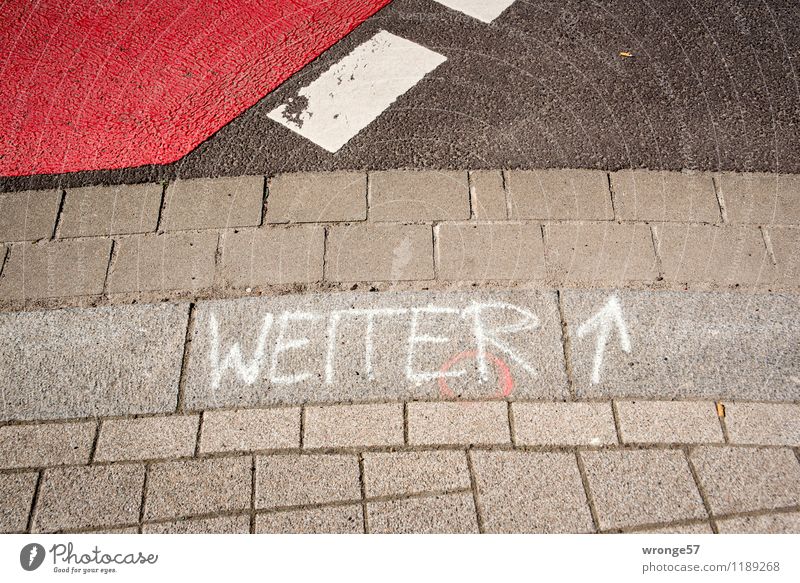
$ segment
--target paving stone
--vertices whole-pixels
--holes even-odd
[[[12,247],[6,262],[0,282],[0,300],[17,300],[98,295],[102,293],[111,251],[111,240],[95,238],[35,243],[21,243]]]
[[[478,523],[472,493],[464,493],[374,502],[367,503],[367,525],[370,533],[387,534],[441,534],[478,533]]]
[[[255,409],[232,411],[206,411],[203,415],[203,424],[200,442],[200,453],[217,452],[248,451],[289,448],[297,448],[300,444],[300,408],[278,408],[274,409]]]
[[[172,415],[166,416],[129,419],[106,420],[102,421],[94,459],[100,461],[139,460],[165,458],[188,457],[194,454],[196,444],[199,416],[195,415]]]
[[[588,483],[594,502],[600,529],[615,529],[657,523],[706,518],[706,512],[683,452],[679,450],[627,450],[623,451],[580,451],[579,455],[584,465]]]
[[[369,218],[375,221],[393,221],[404,222],[446,220],[467,220],[470,216],[468,179],[466,171],[414,171],[392,170],[369,173]]]
[[[360,504],[272,512],[256,515],[256,533],[284,534],[354,534],[363,533],[363,521],[362,508]]]
[[[96,432],[96,422],[11,426],[0,427],[0,468],[42,467],[88,463]]]
[[[188,304],[156,304],[147,305],[0,314],[0,369],[6,372],[0,376],[0,393],[5,396],[4,406],[0,411],[0,420],[29,420],[142,414],[175,411],[188,315]]]
[[[152,232],[156,231],[162,196],[162,184],[147,184],[104,186],[92,186],[67,190],[57,236],[64,238],[72,237],[103,236]]]
[[[774,279],[773,283],[778,287],[796,290],[800,285],[800,228],[773,227],[766,230],[771,243],[776,262]]]
[[[704,522],[685,525],[672,525],[655,528],[650,528],[636,531],[637,533],[658,534],[713,534],[713,531],[709,523]]]
[[[793,295],[718,293],[653,292],[564,291],[561,298],[570,338],[570,359],[576,391],[579,397],[618,397],[667,399],[700,398],[717,400],[744,399],[775,401],[800,401],[800,354],[796,349],[800,340],[800,301]],[[598,331],[590,331],[580,338],[577,332],[581,326],[605,308],[613,294],[617,298],[623,320],[628,331],[631,351],[627,354],[621,349],[618,326],[612,326],[598,371],[597,382],[593,382]]]
[[[51,238],[54,230],[58,211],[61,200],[61,192],[57,190],[49,191],[27,191],[12,193],[0,193],[0,241],[6,242],[23,241],[32,241]]]
[[[349,226],[334,226],[329,228],[327,241],[325,279],[332,281],[376,281],[429,280],[434,278],[432,233],[430,225],[373,225],[357,224]]]
[[[219,235],[215,232],[164,234],[156,235],[139,235],[117,239],[115,257],[109,270],[107,291],[113,293],[170,290],[196,290],[211,287],[214,281],[215,259]]]
[[[475,451],[470,453],[472,459],[485,533],[586,533],[594,530],[590,513],[575,456],[570,453],[547,453],[512,451]]]
[[[167,231],[182,230],[230,228],[245,226],[258,226],[261,222],[264,194],[264,176],[240,176],[208,179],[178,180],[170,183],[166,189],[162,228]]]
[[[742,403],[730,402],[725,404],[725,421],[730,442],[736,444],[775,445],[800,446],[800,404],[790,404]]]
[[[138,524],[137,526],[133,526],[114,528],[112,527],[108,528],[94,529],[86,531],[81,531],[81,534],[139,534],[139,529]]]
[[[403,431],[403,403],[389,404],[338,405],[305,408],[304,447],[311,448],[336,448],[362,446],[402,445],[404,440]]]
[[[0,501],[0,533],[20,533],[25,532],[38,477],[36,472],[24,473],[0,474]]]
[[[507,204],[502,171],[484,170],[469,172],[471,209],[475,219],[482,220],[503,220],[507,218]]]
[[[768,255],[761,231],[755,227],[720,227],[708,225],[664,224],[654,226],[659,254],[662,261],[664,277],[667,281],[690,284],[704,282],[722,285],[746,285],[765,284],[775,279],[775,269]]]
[[[237,515],[235,516],[224,516],[196,519],[186,519],[161,523],[144,524],[142,530],[144,534],[244,534],[250,532],[250,515]]]
[[[800,464],[792,451],[788,449],[740,447],[726,447],[700,446],[691,451],[691,459],[712,512],[717,515],[794,506],[800,504]]]
[[[524,224],[502,223],[483,224],[472,222],[468,223],[444,223],[434,227],[436,246],[438,277],[447,280],[518,280],[541,279],[545,278],[545,267],[544,248],[540,226],[536,224]]]
[[[617,401],[616,405],[620,429],[620,435],[623,443],[720,443],[724,440],[716,409],[715,403],[708,401]]]
[[[617,434],[610,402],[556,402],[548,403],[542,402],[528,403],[516,402],[511,405],[514,422],[515,442],[519,445],[555,445],[559,446],[586,445],[593,446],[617,444]]]
[[[604,171],[547,169],[548,170],[514,171],[505,172],[510,204],[510,217],[516,219],[569,220],[613,220],[614,216],[607,175]]]
[[[374,497],[404,495],[428,492],[441,492],[471,487],[467,458],[463,451],[441,450],[432,451],[373,453],[363,453],[364,482],[367,497]]]
[[[323,277],[324,228],[319,226],[308,227],[304,226],[288,228],[264,228],[240,230],[222,233],[220,245],[222,250],[220,277],[222,286],[240,288],[274,284],[305,283],[321,281]]]
[[[800,534],[800,512],[788,512],[790,513],[771,514],[756,516],[747,516],[730,518],[716,521],[720,533],[744,534]]]
[[[621,224],[610,222],[590,223],[549,223],[545,225],[545,254],[548,272],[551,278],[559,282],[570,283],[613,284],[627,283],[633,281],[654,281],[658,276],[657,267],[651,233],[648,226],[643,224]]]
[[[144,466],[131,464],[48,469],[44,471],[33,524],[33,532],[47,532],[94,527],[112,526],[136,523],[139,518],[145,474]]]
[[[510,443],[510,438],[507,405],[503,400],[498,402],[413,402],[408,404],[408,439],[410,444],[483,444]]]
[[[764,225],[800,225],[800,176],[788,174],[744,173],[723,172],[715,175],[717,185],[725,204],[727,220],[732,223],[746,223]]]
[[[226,512],[242,511],[250,508],[252,478],[251,461],[250,456],[202,459],[155,463],[151,466],[148,476],[144,520],[153,520]]]
[[[364,172],[306,172],[298,173],[281,174],[269,180],[269,191],[267,203],[266,221],[270,223],[305,222],[337,222],[366,220],[367,214],[367,178]]]
[[[616,216],[620,220],[701,222],[716,223],[720,221],[720,213],[711,173],[688,173],[664,171],[638,170],[624,170],[610,173]]]
[[[341,501],[360,500],[360,491],[358,458],[354,455],[337,455],[316,454],[312,455],[285,455],[259,456],[256,461],[256,508],[263,509]]]
[[[197,302],[194,314],[194,324],[185,377],[184,404],[187,410],[284,404],[363,402],[397,402],[408,399],[428,399],[443,396],[480,400],[494,397],[509,389],[518,398],[557,399],[569,396],[556,294],[542,292],[470,290],[466,292],[332,293]],[[476,329],[484,340],[486,380],[481,383],[480,358],[477,351]],[[453,377],[440,378],[444,366]],[[428,341],[434,336],[447,341]],[[416,329],[411,335],[415,313]]]

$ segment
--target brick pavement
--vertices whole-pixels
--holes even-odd
[[[800,532],[800,378],[795,324],[800,277],[800,178],[793,176],[628,171],[554,171],[392,172],[301,174],[0,194],[0,363],[11,364],[0,431],[0,532]],[[313,391],[274,403],[276,384],[248,389],[225,380],[206,395],[214,377],[196,369],[209,345],[202,331],[214,309],[243,322],[281,300],[286,309],[338,309],[364,302],[361,309],[385,308],[383,291],[394,290],[412,307],[433,302],[455,311],[440,295],[402,295],[427,289],[459,291],[462,298],[498,302],[496,293],[528,293],[544,339],[525,348],[548,357],[538,379],[523,382],[499,399],[483,386],[452,377],[449,392],[393,382],[374,394],[359,393],[366,363],[336,373],[347,378],[325,393],[324,367]],[[607,299],[611,287],[620,299],[635,343],[630,357],[609,343],[600,384],[591,383],[591,344],[575,331]],[[275,357],[262,373],[279,380],[304,370],[287,338],[282,373]],[[257,344],[258,326],[243,323],[242,375]],[[372,322],[376,355],[397,343],[385,334],[396,324]],[[419,355],[418,371],[440,362],[435,340]],[[343,323],[340,355],[362,356]],[[687,322],[698,323],[708,341],[698,345]],[[515,381],[521,380],[519,364],[510,363]]]

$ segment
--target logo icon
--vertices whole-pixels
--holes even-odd
[[[33,571],[40,567],[44,560],[45,556],[45,550],[43,546],[37,543],[30,543],[23,547],[20,553],[20,563],[23,569],[27,571]]]

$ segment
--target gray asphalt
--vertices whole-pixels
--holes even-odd
[[[613,170],[628,167],[785,172],[800,173],[800,64],[800,4],[793,0],[644,0],[589,1],[573,0],[518,0],[492,24],[488,25],[429,0],[396,0],[292,78],[176,164],[111,171],[0,179],[0,191],[213,176],[341,169],[434,168],[448,169],[578,167]],[[267,119],[267,112],[382,28],[444,54],[449,59],[334,155]],[[624,59],[619,52],[627,51],[635,55]]]

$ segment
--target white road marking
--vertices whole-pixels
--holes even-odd
[[[464,13],[470,16],[486,23],[490,23],[495,19],[512,4],[515,0],[434,0],[439,3],[450,8]]]
[[[336,152],[353,137],[375,119],[401,95],[410,89],[426,75],[446,60],[444,56],[415,43],[381,30],[370,40],[360,45],[307,86],[300,89],[297,96],[270,112],[268,117],[331,152]]]
[[[597,335],[591,382],[597,385],[600,381],[600,372],[604,356],[605,349],[614,327],[618,330],[620,345],[623,352],[631,353],[631,343],[627,328],[623,318],[621,306],[616,295],[612,295],[602,309],[579,327],[576,335],[581,338],[594,331]]]

